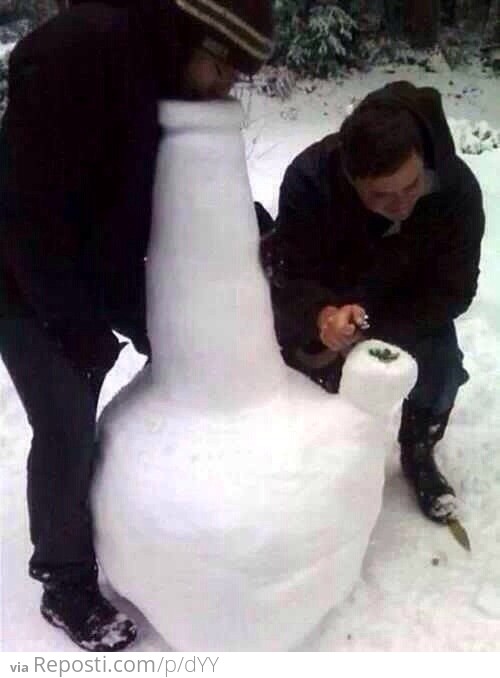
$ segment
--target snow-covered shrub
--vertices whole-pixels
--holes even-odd
[[[27,18],[33,28],[47,20],[58,11],[56,0],[17,0],[16,5],[16,14],[18,18]]]
[[[448,122],[458,151],[467,154],[478,155],[484,152],[500,148],[500,131],[494,129],[484,120],[475,122],[465,119],[456,120],[451,118]]]
[[[28,33],[31,29],[31,25],[28,19],[18,19],[14,21],[0,25],[0,120],[5,110],[7,103],[7,89],[8,61],[10,54],[16,43]]]
[[[2,44],[0,35],[0,120],[4,113],[7,105],[8,77],[8,61],[10,53],[15,43],[6,44]]]
[[[284,66],[265,66],[253,78],[253,84],[259,93],[272,97],[277,97],[283,100],[287,99],[291,94],[295,85],[295,77],[294,73]]]
[[[28,34],[32,28],[29,19],[25,18],[20,18],[0,25],[0,46],[7,48],[10,45],[16,42]]]
[[[6,107],[7,101],[7,60],[0,57],[0,118],[2,117]]]
[[[336,73],[340,65],[350,62],[352,46],[357,27],[356,22],[343,10],[339,6],[321,5],[313,6],[307,17],[301,17],[300,11],[304,3],[300,0],[275,0],[275,13],[277,25],[277,42],[274,60],[275,64],[284,65],[304,76],[319,77],[327,77]]]

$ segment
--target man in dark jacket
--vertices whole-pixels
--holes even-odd
[[[288,167],[281,188],[277,223],[274,229],[270,217],[260,210],[260,227],[263,232],[261,256],[270,279],[277,334],[285,361],[334,393],[338,388],[343,358],[351,346],[363,338],[376,337],[401,346],[415,356],[419,370],[418,383],[404,403],[399,438],[403,471],[415,489],[423,514],[436,521],[447,523],[456,511],[455,493],[434,463],[434,446],[443,436],[458,389],[468,379],[457,342],[454,319],[467,309],[476,292],[484,217],[480,187],[470,169],[457,157],[437,90],[416,87],[407,82],[395,82],[369,94],[344,122],[338,134],[333,134],[305,149]]]
[[[9,102],[0,133],[0,352],[26,411],[34,435],[28,462],[28,499],[31,538],[34,548],[28,571],[43,583],[42,614],[49,622],[64,629],[80,647],[96,651],[118,650],[129,644],[136,635],[135,625],[103,598],[98,588],[88,498],[95,447],[96,406],[101,385],[122,349],[112,329],[129,336],[138,351],[149,357],[150,349],[146,331],[144,270],[150,226],[152,186],[159,135],[157,100],[167,98],[213,99],[227,96],[238,72],[253,74],[271,54],[272,19],[271,0],[143,0],[135,2],[111,2],[74,4],[21,41],[10,56]]]

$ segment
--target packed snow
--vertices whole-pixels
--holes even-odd
[[[385,485],[382,508],[370,541],[359,580],[349,598],[329,613],[298,649],[316,651],[457,651],[500,650],[500,472],[498,411],[500,406],[498,349],[500,334],[499,284],[500,218],[499,188],[500,150],[490,149],[488,141],[500,126],[500,89],[498,81],[475,73],[425,73],[416,68],[381,68],[342,81],[299,83],[299,90],[289,100],[269,99],[245,91],[241,96],[247,118],[245,134],[249,170],[254,197],[275,214],[280,180],[289,161],[307,145],[338,127],[349,106],[389,80],[408,79],[416,84],[437,86],[442,93],[447,115],[457,121],[465,119],[467,135],[479,139],[478,127],[483,120],[493,134],[481,136],[486,143],[479,153],[462,155],[482,184],[487,218],[479,292],[469,311],[456,322],[470,380],[460,391],[445,439],[439,445],[439,458],[445,473],[459,495],[461,520],[469,535],[472,547],[471,554],[462,549],[446,527],[434,525],[420,515],[414,498],[400,472],[396,443],[386,446]],[[31,433],[18,398],[4,368],[0,362],[0,455],[2,466],[2,542],[1,556],[3,629],[3,651],[76,651],[74,644],[59,631],[49,626],[39,615],[40,585],[26,576],[30,550],[25,503],[25,461]],[[142,366],[143,360],[128,346],[106,381],[100,404],[101,408]],[[114,596],[114,601],[139,623],[139,638],[130,651],[166,651],[171,649],[131,604]],[[452,125],[457,140],[459,123]]]
[[[241,136],[242,110],[237,101],[213,103],[171,102],[162,107],[160,117],[164,130],[158,158],[148,275],[148,324],[154,359],[151,365],[105,409],[99,423],[101,461],[96,470],[93,497],[97,557],[112,586],[140,608],[158,631],[176,650],[247,651],[290,650],[308,637],[329,610],[343,601],[358,580],[366,548],[381,506],[385,453],[391,438],[391,416],[417,381],[417,365],[409,355],[375,339],[358,345],[347,357],[345,368],[346,388],[334,398],[283,364],[275,341],[269,291],[257,257],[258,227],[246,169],[245,147]],[[161,413],[161,427],[150,430],[149,420]],[[212,191],[192,192],[191,186],[209,183]],[[383,350],[393,355],[391,362],[380,360]]]
[[[366,412],[383,416],[392,413],[395,407],[401,405],[401,394],[410,392],[417,379],[417,365],[411,356],[397,347],[378,340],[372,339],[363,342],[354,347],[349,354],[349,359],[344,366],[342,372],[342,378],[339,390],[340,395]],[[389,360],[379,359],[385,353],[389,356]],[[349,428],[349,423],[345,421],[345,426]]]

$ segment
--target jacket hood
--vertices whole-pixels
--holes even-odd
[[[407,81],[399,81],[389,84],[368,95],[364,101],[383,99],[394,101],[405,107],[416,119],[422,132],[424,144],[425,160],[438,174],[441,186],[451,183],[453,178],[453,172],[450,171],[455,164],[456,152],[454,142],[443,109],[440,92],[431,87],[417,87]]]

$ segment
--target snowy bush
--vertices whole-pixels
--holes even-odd
[[[464,119],[449,119],[449,125],[458,151],[467,154],[479,155],[484,152],[500,148],[500,131],[494,129],[484,120],[476,122]]]
[[[303,3],[299,0],[275,0],[275,13],[277,25],[277,41],[274,62],[288,67],[304,76],[319,77],[327,77],[338,72],[339,65],[350,62],[350,53],[357,28],[356,22],[343,10],[339,6],[321,5],[312,7],[307,17],[301,18],[300,13]]]
[[[0,44],[0,120],[4,113],[7,105],[8,76],[8,60],[11,49],[10,45],[7,46]]]
[[[253,83],[259,93],[272,97],[277,97],[283,100],[287,99],[291,94],[295,85],[295,75],[286,67],[266,66],[260,70],[258,74],[253,77]]]
[[[7,100],[7,67],[6,60],[0,58],[0,119],[5,111]]]
[[[0,120],[5,110],[7,103],[7,91],[8,61],[11,52],[17,42],[26,35],[31,29],[31,25],[27,19],[19,19],[0,26]]]

